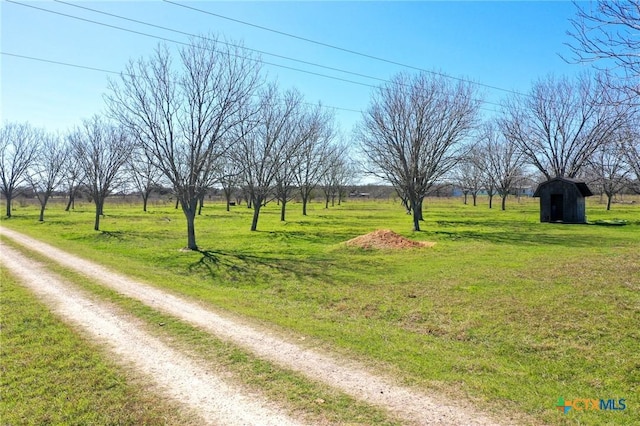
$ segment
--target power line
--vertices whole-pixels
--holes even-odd
[[[192,44],[164,37],[125,28],[68,14],[10,0],[4,0],[10,3],[38,10],[78,20],[93,24],[102,26],[139,35],[189,47],[197,47]],[[257,62],[267,65],[326,78],[375,89],[377,86],[365,83],[324,74],[269,62],[259,59],[245,57],[238,55],[232,54],[232,56]]]
[[[136,78],[136,75],[127,73],[120,72],[89,66],[54,60],[25,55],[22,55],[8,52],[0,51],[0,55],[9,56],[29,60],[76,68],[92,71],[118,75],[125,75]],[[317,104],[309,102],[304,102],[305,105],[316,106],[320,105],[323,108],[358,113],[363,113],[363,111],[353,109],[322,104]],[[498,113],[498,111],[481,107],[478,107],[483,110],[494,113]]]
[[[78,20],[89,23],[156,39],[189,47],[195,47],[193,44],[117,26],[77,16],[51,10],[10,0],[4,0],[10,3]],[[258,59],[232,54],[232,56],[294,71],[372,88],[378,87],[369,84],[287,66],[268,62]],[[0,52],[4,55],[65,66],[119,75],[130,75],[130,74],[88,66],[53,60],[6,52]],[[82,6],[75,5],[59,0],[54,0],[56,2],[102,14],[137,23],[206,40],[213,40],[209,38],[125,17]],[[229,46],[287,59],[311,65],[378,80],[389,83],[387,80],[330,67],[270,53],[248,48],[230,43],[214,40],[220,43]],[[327,105],[321,105],[326,108],[351,112],[361,113],[363,111]],[[500,104],[484,101],[479,102],[500,106]],[[495,113],[497,111],[479,107],[483,110]],[[445,74],[433,73],[447,77]]]
[[[188,43],[173,39],[154,35],[93,20],[47,9],[10,0],[6,0],[7,2],[26,7],[74,19],[93,24],[148,37],[189,47],[194,47],[193,43]],[[297,68],[265,61],[261,59],[257,59],[249,57],[245,57],[233,54],[233,56],[258,62],[263,64],[325,78],[376,89],[378,87],[370,84]],[[153,27],[211,41],[212,39],[194,34],[157,25],[113,14],[82,6],[71,4],[60,0],[56,0],[56,2],[129,21],[136,23]],[[269,53],[226,42],[215,40],[215,41],[225,45],[245,50],[263,53],[270,55],[329,69],[390,83],[390,81],[374,77],[335,68],[329,67],[314,63],[303,61],[288,57]],[[488,101],[480,101],[495,106],[501,106],[500,104]],[[444,74],[435,73],[433,74],[449,77]]]
[[[12,53],[8,52],[0,51],[0,55],[10,56],[18,58],[64,66],[87,70],[118,75],[125,75],[136,78],[137,76],[133,74],[124,73],[106,69],[76,64],[54,60]],[[363,111],[358,110],[321,104],[320,107],[336,110],[359,113]],[[319,105],[305,101],[304,104],[312,106]]]
[[[364,74],[324,65],[287,56],[247,47],[219,40],[215,41],[228,46],[234,47],[261,54],[317,67],[329,70],[379,81],[389,84],[389,80]],[[163,30],[175,33],[205,40],[211,40],[211,38],[171,28],[150,23],[151,22],[142,21],[111,13],[75,4],[60,0],[54,0],[55,2],[82,9],[96,13],[112,17]]]
[[[30,60],[59,65],[94,71],[107,73],[112,74],[120,75],[120,72],[99,68],[69,63],[53,60],[17,54],[8,52],[0,51],[0,54],[3,55],[15,57]],[[129,75],[128,73],[124,75]]]
[[[366,58],[423,72],[448,78],[467,83],[469,83],[492,89],[522,96],[531,96],[531,95],[511,90],[458,77],[451,76],[447,74],[430,70],[364,53],[334,45],[303,37],[293,34],[281,31],[244,21],[219,14],[205,10],[168,0],[162,0],[167,3],[216,17],[277,34],[314,44],[355,55]]]

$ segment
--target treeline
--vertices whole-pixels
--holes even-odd
[[[284,90],[264,79],[258,58],[249,56],[239,47],[210,38],[195,39],[174,57],[166,46],[160,45],[151,56],[131,61],[118,79],[110,81],[105,97],[107,113],[89,118],[67,134],[52,134],[23,123],[5,123],[0,132],[0,148],[2,152],[2,192],[7,202],[6,215],[11,218],[11,202],[19,185],[27,182],[41,204],[41,221],[50,195],[63,186],[68,193],[70,205],[81,186],[96,206],[95,229],[99,230],[105,197],[129,183],[142,195],[145,205],[153,188],[170,187],[185,215],[187,223],[187,247],[196,251],[195,217],[204,194],[211,188],[221,188],[230,203],[233,188],[242,188],[254,213],[250,229],[257,230],[260,209],[271,200],[278,200],[285,220],[287,202],[295,196],[300,196],[306,215],[306,205],[313,191],[320,185],[328,201],[344,193],[344,186],[354,178],[355,171],[348,148],[337,133],[334,115],[320,104],[309,104],[296,89]]]
[[[240,190],[253,212],[251,230],[257,230],[261,208],[276,199],[284,221],[289,200],[301,199],[303,215],[314,191],[322,190],[326,205],[345,196],[346,188],[363,176],[374,176],[392,185],[413,220],[414,230],[420,230],[424,198],[446,182],[454,183],[475,201],[479,192],[487,192],[491,205],[494,194],[500,196],[504,210],[508,195],[525,184],[560,176],[587,180],[610,198],[624,189],[640,191],[640,122],[638,94],[617,89],[605,73],[583,74],[574,79],[551,76],[535,81],[529,93],[509,95],[493,118],[481,119],[482,99],[472,81],[451,79],[438,73],[399,74],[375,90],[353,133],[347,139],[338,133],[334,115],[320,104],[309,104],[296,89],[283,89],[263,76],[259,59],[237,45],[220,42],[215,38],[200,37],[174,55],[162,44],[150,56],[130,61],[118,79],[110,80],[105,96],[106,112],[85,120],[66,134],[53,134],[24,123],[5,123],[0,131],[1,189],[6,201],[6,216],[11,218],[11,202],[19,185],[28,184],[41,205],[40,221],[52,192],[62,189],[68,193],[70,207],[81,187],[96,206],[94,229],[99,230],[105,199],[115,190],[130,187],[142,196],[145,210],[149,195],[159,188],[169,188],[186,217],[188,249],[197,250],[195,220],[207,190],[220,189],[229,203]]]

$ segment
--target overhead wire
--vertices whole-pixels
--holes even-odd
[[[64,66],[111,74],[118,75],[124,75],[132,77],[137,77],[136,75],[127,73],[89,66],[42,58],[31,56],[12,53],[10,52],[0,51],[0,55],[10,56],[23,59]],[[363,113],[363,111],[354,109],[329,105],[321,103],[304,102],[304,104],[311,106],[320,106],[324,108],[349,112],[359,113]],[[479,108],[489,112],[498,113],[498,111],[481,107]]]
[[[389,80],[377,77],[320,64],[291,57],[244,46],[217,39],[216,42],[227,46],[239,48],[264,55],[270,56],[312,66],[364,78],[375,80],[389,84]],[[144,21],[138,20],[115,14],[60,0],[53,0],[54,2],[112,17],[136,23],[142,25],[175,33],[205,40],[211,40],[211,38],[196,34],[183,31],[173,28],[163,26]]]
[[[2,51],[0,51],[0,55],[10,56],[23,59],[64,66],[87,70],[118,75],[124,75],[132,77],[137,77],[136,75],[132,74],[94,67],[48,59]],[[352,109],[322,104],[320,104],[321,107],[331,109],[359,113],[363,112],[360,110]],[[303,102],[307,105],[316,106],[319,104],[308,102]]]
[[[215,42],[231,47],[238,48],[248,51],[275,57],[330,70],[361,77],[379,81],[385,83],[392,83],[389,80],[364,74],[324,65],[313,62],[301,60],[287,56],[264,51],[216,39]],[[54,0],[54,2],[86,10],[92,12],[128,21],[155,28],[208,41],[213,41],[210,37],[204,36],[146,22],[99,10],[71,3],[61,0]],[[308,71],[302,70],[302,71],[316,75],[333,78],[333,76],[327,76],[324,74],[318,74]],[[484,100],[481,102],[497,106],[502,106],[499,104]],[[355,84],[362,84],[371,87],[376,88],[377,86],[368,85],[356,82]],[[296,71],[301,71],[297,68],[287,68]],[[275,66],[286,68],[286,66],[276,65]],[[342,80],[340,81],[351,82],[351,80]],[[266,63],[270,65],[274,64]]]
[[[10,3],[69,18],[109,28],[114,29],[189,47],[194,47],[193,44],[165,37],[155,35],[81,17],[11,0],[4,0]],[[267,65],[335,80],[371,88],[378,88],[378,86],[297,68],[269,62],[260,59],[231,54],[235,56],[244,59],[252,60]],[[225,45],[259,53],[303,63],[336,71],[385,82],[389,82],[388,80],[327,66],[258,50],[222,41],[216,40],[218,42]],[[87,10],[92,12],[114,17],[121,19],[148,26],[206,40],[213,40],[206,37],[121,16],[74,4],[59,0],[53,0],[59,3]],[[55,64],[87,69],[114,74],[122,74],[115,71],[41,58],[38,58],[6,52],[1,54]],[[361,111],[347,108],[325,105],[326,108],[355,112],[363,112]],[[482,100],[483,103],[500,106],[500,104]],[[496,111],[480,107],[485,111],[496,112]],[[448,75],[435,73],[444,76]]]
[[[5,0],[6,2],[46,12],[82,21],[89,23],[106,27],[139,35],[189,47],[197,47],[192,44],[169,38],[155,35],[110,24],[76,16],[43,8],[28,4],[22,3],[12,0]],[[233,54],[231,55],[242,59],[246,59],[262,63],[267,65],[326,78],[375,89],[377,86],[365,83],[310,71],[288,66],[265,61],[260,59],[245,57]]]
[[[169,0],[161,0],[164,2],[180,7],[216,17],[241,24],[306,42],[336,50],[377,61],[431,74],[484,87],[491,89],[522,96],[530,96],[532,95],[520,92],[459,77],[455,77],[448,74],[426,69],[373,55],[360,52],[350,49],[315,40],[293,34],[259,25],[205,10],[173,1]]]

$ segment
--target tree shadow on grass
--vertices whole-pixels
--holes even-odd
[[[111,239],[115,239],[116,240],[121,241],[125,240],[125,236],[127,236],[127,233],[123,231],[100,231],[100,234],[98,234],[99,238]]]
[[[289,259],[219,250],[198,250],[202,257],[188,266],[189,272],[204,270],[212,278],[227,277],[232,281],[255,282],[259,278],[269,274],[276,273],[300,279],[307,278],[320,278],[323,270],[321,266],[297,259]]]

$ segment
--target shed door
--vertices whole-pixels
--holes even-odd
[[[563,221],[563,194],[551,194],[550,207],[550,221]]]

